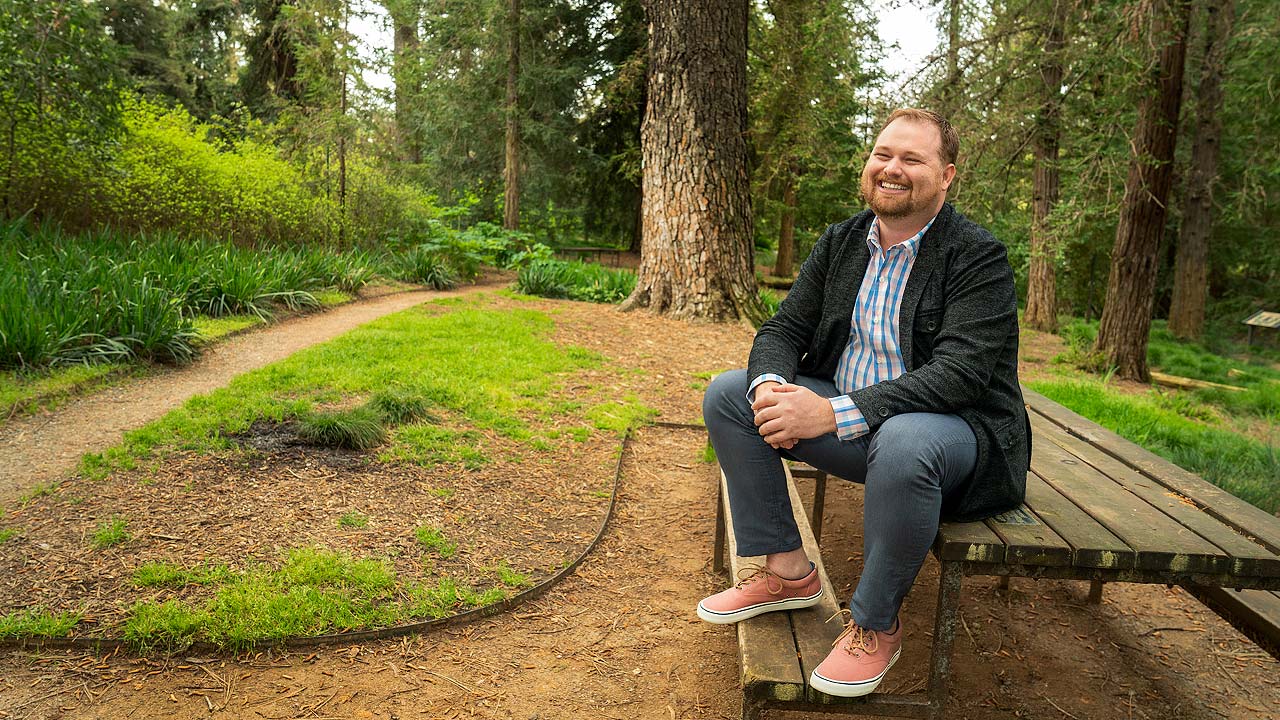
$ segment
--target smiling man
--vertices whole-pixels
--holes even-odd
[[[901,109],[889,115],[862,173],[861,194],[870,209],[828,228],[816,244],[779,312],[760,328],[746,369],[723,373],[707,389],[703,411],[709,435],[727,479],[739,554],[765,557],[765,563],[730,588],[700,601],[697,615],[712,623],[733,623],[765,612],[812,607],[823,592],[793,519],[782,463],[784,458],[804,461],[831,474],[864,484],[863,568],[849,606],[850,620],[828,657],[815,669],[810,684],[832,695],[857,696],[872,692],[900,655],[903,634],[897,613],[935,537],[941,518],[972,521],[1016,507],[1023,499],[1030,454],[1030,429],[1017,379],[1018,329],[1013,275],[1003,244],[945,202],[955,176],[959,139],[949,123],[931,110]]]

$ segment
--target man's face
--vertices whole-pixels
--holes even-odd
[[[862,174],[861,195],[879,218],[903,219],[918,215],[926,220],[936,214],[954,177],[956,167],[941,160],[941,136],[935,125],[906,118],[897,118],[880,133]]]

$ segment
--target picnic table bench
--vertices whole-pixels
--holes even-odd
[[[576,246],[572,247],[560,247],[553,250],[557,254],[570,256],[584,261],[587,257],[592,257],[595,263],[600,263],[606,256],[613,267],[619,266],[621,254],[626,251],[614,248],[587,246]]]
[[[835,698],[808,686],[811,670],[824,659],[842,628],[840,619],[827,620],[839,611],[838,600],[821,559],[820,545],[826,474],[803,465],[788,469],[788,483],[794,512],[807,552],[817,567],[825,592],[821,604],[812,608],[765,614],[737,624],[744,696],[743,718],[754,718],[765,708],[941,719],[944,713],[962,581],[967,575],[1091,580],[1090,600],[1099,601],[1105,581],[1181,585],[1275,655],[1280,614],[1280,520],[1038,394],[1024,389],[1034,435],[1032,464],[1023,506],[982,522],[941,524],[932,551],[941,566],[928,683],[922,691],[905,694],[874,693],[860,698]],[[713,565],[724,570],[727,549],[732,573],[763,558],[737,558],[725,480],[721,474]],[[792,476],[814,477],[813,518],[808,517]]]

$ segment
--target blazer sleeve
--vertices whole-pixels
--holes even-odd
[[[764,323],[757,332],[748,360],[748,378],[753,379],[767,373],[777,374],[790,382],[794,381],[800,359],[810,348],[821,321],[833,242],[838,226],[832,225],[827,228],[802,266],[795,282],[775,315]]]
[[[930,361],[896,378],[850,393],[851,398],[863,412],[872,431],[893,415],[914,412],[950,413],[973,405],[987,389],[995,364],[992,360],[1004,353],[1011,335],[1017,333],[1016,297],[1013,274],[1004,246],[988,234],[983,234],[962,248],[946,270],[944,311]]]

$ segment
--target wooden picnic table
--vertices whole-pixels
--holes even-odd
[[[835,698],[808,687],[809,672],[824,659],[841,628],[839,619],[827,621],[838,609],[837,598],[820,558],[821,518],[826,475],[811,468],[797,468],[794,474],[815,477],[814,520],[810,521],[793,482],[789,482],[793,506],[810,558],[815,560],[826,592],[821,605],[803,610],[766,614],[738,624],[745,718],[753,718],[766,708],[942,719],[962,581],[966,575],[1092,580],[1091,599],[1099,600],[1104,581],[1182,585],[1254,638],[1266,643],[1267,623],[1221,606],[1241,588],[1257,590],[1253,607],[1280,606],[1280,548],[1280,520],[1038,394],[1024,389],[1033,427],[1034,449],[1023,506],[983,522],[942,524],[932,551],[941,565],[928,687],[924,691],[902,695],[876,693],[860,698]],[[726,548],[734,571],[761,558],[737,558],[726,489],[721,477],[715,558],[716,569],[723,568]]]

